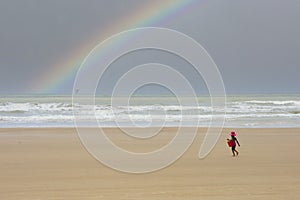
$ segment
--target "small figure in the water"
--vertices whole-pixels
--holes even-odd
[[[231,139],[227,139],[227,144],[228,142],[229,147],[231,147],[232,152],[233,156],[235,156],[239,154],[239,153],[236,149],[236,145],[237,143],[239,147],[240,145],[236,137],[236,133],[233,131],[230,133]]]

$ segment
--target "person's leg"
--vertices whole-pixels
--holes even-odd
[[[235,151],[237,156],[239,153],[236,149]]]
[[[236,152],[235,147],[236,146],[232,146],[232,153],[234,157],[235,155],[235,150]]]

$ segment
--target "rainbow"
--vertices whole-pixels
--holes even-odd
[[[120,21],[118,23],[106,28],[101,28],[101,31],[94,37],[81,46],[76,49],[65,59],[59,61],[43,74],[39,77],[31,82],[28,87],[31,93],[54,94],[58,93],[67,89],[67,84],[71,82],[80,66],[84,58],[89,52],[91,49],[90,44],[98,43],[102,41],[112,35],[124,30],[141,27],[157,25],[159,23],[165,22],[170,19],[176,19],[176,15],[182,14],[182,12],[188,12],[190,8],[194,8],[193,4],[197,2],[197,0],[173,0],[167,1],[153,3],[153,1],[149,1],[150,3],[142,6],[138,11],[130,15],[125,17]]]

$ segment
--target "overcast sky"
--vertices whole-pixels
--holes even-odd
[[[300,1],[294,0],[232,0],[228,1],[220,0],[199,0],[184,8],[176,11],[161,19],[141,26],[154,26],[170,28],[184,33],[193,38],[207,50],[217,65],[223,78],[227,93],[232,94],[265,94],[300,93]],[[157,5],[158,10],[160,1],[146,0],[40,0],[0,0],[0,94],[28,94],[33,92],[42,93],[46,91],[42,88],[38,91],[31,90],[32,83],[39,85],[38,77],[43,77],[47,72],[61,63],[65,63],[74,56],[74,51],[80,51],[83,57],[97,44],[107,37],[107,29],[114,24],[116,33],[134,27],[128,27],[120,22],[127,17],[143,11],[146,5]],[[71,94],[75,73],[73,78],[51,92],[58,94]],[[118,74],[117,70],[111,72],[111,76]],[[193,72],[187,72],[185,76],[192,76]],[[203,89],[200,82],[198,92]],[[184,70],[186,66],[183,63],[180,67]],[[131,54],[127,59],[133,58]]]

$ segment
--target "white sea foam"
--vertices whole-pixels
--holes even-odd
[[[145,98],[137,97],[136,101],[128,105],[117,106],[111,105],[110,98],[96,98],[96,105],[74,104],[71,103],[71,97],[17,97],[12,98],[2,98],[0,101],[0,127],[39,127],[56,126],[61,127],[70,126],[74,126],[74,118],[73,107],[79,108],[79,113],[75,113],[80,120],[84,121],[87,126],[96,118],[102,126],[115,126],[117,121],[118,125],[127,126],[131,126],[136,123],[143,124],[150,124],[151,127],[162,123],[166,126],[191,125],[208,126],[212,117],[212,108],[209,103],[210,101],[209,97],[198,98],[198,105],[178,105],[171,97]],[[284,97],[232,97],[228,98],[227,102],[225,126],[230,127],[300,127],[300,97],[296,96]],[[225,111],[218,107],[214,112],[215,115],[220,115]]]

